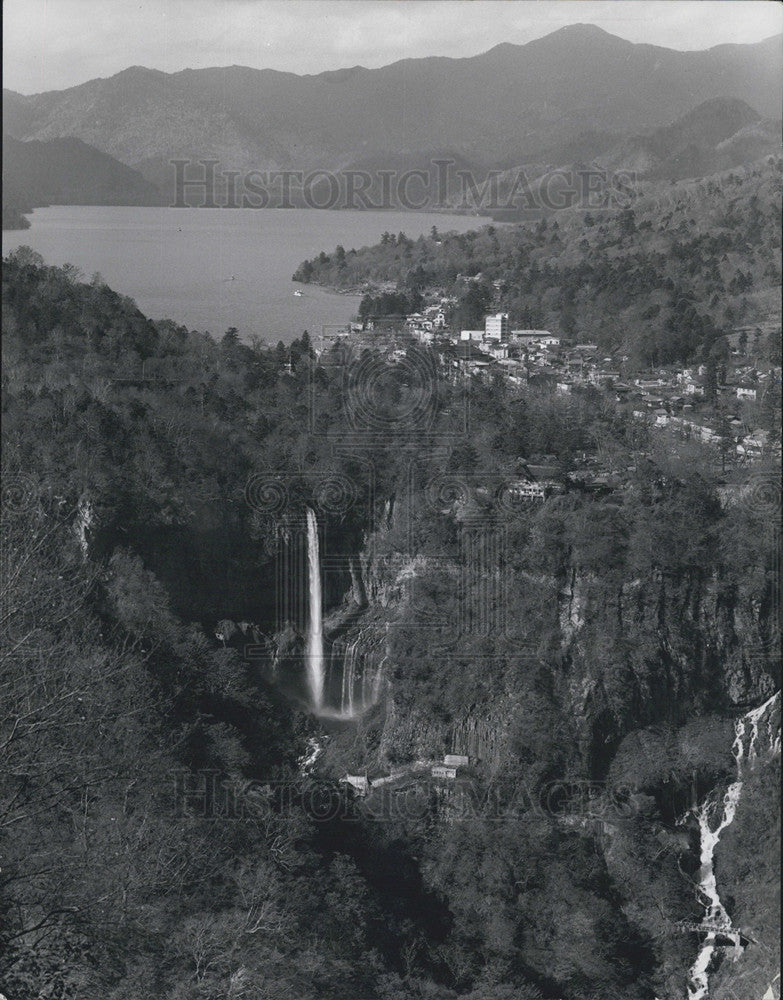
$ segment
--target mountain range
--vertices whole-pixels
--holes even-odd
[[[596,162],[610,169],[631,170],[645,178],[675,180],[714,173],[740,165],[779,151],[781,140],[781,120],[764,119],[744,101],[728,98],[715,98],[700,105],[673,123],[654,130],[648,134],[631,137],[596,157]]]
[[[529,189],[534,205],[547,205],[546,198],[538,196],[558,174],[579,187],[579,172],[599,170],[633,184],[639,181],[668,182],[716,174],[779,153],[781,146],[781,121],[762,117],[744,101],[734,98],[714,98],[701,104],[675,121],[644,134],[625,137],[588,132],[547,153],[547,158],[531,163],[525,163],[499,173],[496,182],[497,202],[506,207],[491,214],[498,219],[507,221],[527,217],[523,207]],[[464,191],[451,191],[452,208],[464,201]],[[527,184],[520,188],[522,176]],[[509,208],[509,201],[519,207]]]
[[[594,26],[579,23],[522,46],[504,43],[476,57],[407,59],[378,69],[352,68],[304,76],[237,66],[166,73],[138,66],[67,89],[27,96],[4,91],[4,132],[16,139],[46,141],[72,136],[136,170],[170,200],[173,174],[170,159],[216,158],[224,170],[337,170],[369,164],[414,164],[447,155],[479,172],[530,163],[605,162],[640,165],[653,176],[684,176],[713,162],[703,149],[728,106],[713,105],[711,116],[693,110],[716,97],[734,101],[727,123],[738,125],[719,141],[738,136],[726,153],[726,160],[779,142],[779,130],[763,122],[779,118],[782,35],[754,44],[728,44],[701,51],[684,52],[626,41]]]

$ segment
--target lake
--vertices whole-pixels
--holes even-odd
[[[291,281],[291,275],[302,261],[341,244],[348,250],[377,243],[383,231],[404,232],[412,239],[429,232],[434,224],[440,231],[467,231],[488,223],[488,219],[427,213],[316,210],[308,209],[182,209],[151,207],[56,206],[35,209],[29,230],[2,232],[2,255],[24,244],[39,252],[49,264],[73,263],[89,279],[97,270],[111,288],[134,299],[145,314],[154,319],[170,318],[193,329],[206,330],[219,337],[233,325],[245,340],[254,334],[271,343],[290,342],[305,329],[316,335],[326,326],[346,323],[357,311],[360,297],[337,294]]]

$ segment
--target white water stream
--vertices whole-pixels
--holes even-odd
[[[738,720],[735,725],[735,737],[732,748],[737,770],[736,780],[728,787],[723,797],[719,822],[714,830],[709,823],[716,803],[710,795],[694,812],[700,831],[700,856],[699,887],[705,901],[704,925],[709,928],[696,960],[689,971],[688,1000],[709,1000],[709,973],[719,936],[733,941],[739,956],[740,932],[734,928],[719,896],[714,865],[714,855],[722,833],[733,822],[741,796],[743,785],[743,766],[746,761],[750,766],[760,756],[759,733],[761,721],[767,717],[767,743],[766,752],[770,758],[780,752],[780,735],[773,722],[773,711],[780,698],[780,691]]]
[[[323,704],[325,675],[323,633],[322,620],[322,597],[318,527],[316,516],[312,509],[307,508],[307,534],[309,594],[307,632],[305,653],[307,675],[312,707],[316,711],[320,710]]]

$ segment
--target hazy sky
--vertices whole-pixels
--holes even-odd
[[[643,0],[329,0],[45,0],[4,0],[4,86],[26,93],[63,88],[137,64],[172,72],[184,68],[235,64],[307,74],[357,64],[373,68],[406,57],[437,55],[457,57],[478,54],[503,41],[525,43],[569,23],[590,22],[629,40],[683,49],[700,49],[726,42],[752,42],[783,31],[783,5],[775,0],[663,0],[654,3]]]

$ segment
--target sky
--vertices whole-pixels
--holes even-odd
[[[171,72],[190,67],[241,65],[310,74],[355,65],[378,67],[403,58],[433,55],[459,57],[478,54],[501,42],[523,44],[573,22],[591,23],[633,42],[645,42],[682,50],[703,49],[725,42],[755,42],[783,31],[783,5],[775,0],[525,0],[141,0],[3,0],[4,86],[26,94],[66,88],[96,77],[108,77],[134,64]]]

